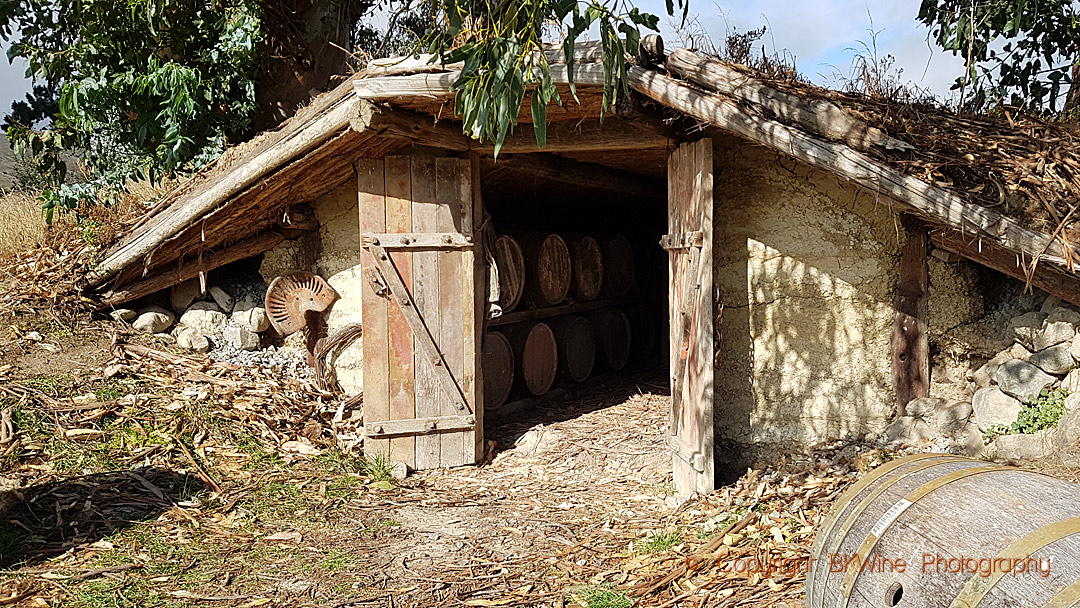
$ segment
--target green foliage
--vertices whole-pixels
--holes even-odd
[[[18,156],[33,159],[55,190],[43,200],[47,212],[94,201],[97,190],[104,186],[121,187],[128,178],[148,178],[196,167],[216,157],[228,140],[248,133],[254,106],[255,79],[259,65],[261,3],[251,0],[127,0],[32,0],[0,3],[0,35],[9,42],[8,56],[28,60],[28,73],[38,86],[25,102],[17,102],[3,125]],[[61,151],[79,151],[95,183],[80,189],[64,186],[67,169]]]
[[[966,58],[967,72],[952,87],[961,91],[969,87],[972,93],[964,102],[969,110],[980,110],[1004,103],[1032,110],[1050,109],[1055,112],[1062,85],[1070,83],[1070,71],[1077,58],[1077,50],[1080,46],[1080,14],[1072,0],[985,0],[977,3],[964,0],[922,0],[918,20],[930,27],[933,41],[943,49]]]
[[[623,594],[616,591],[606,586],[599,587],[584,587],[573,592],[572,596],[577,603],[587,608],[630,608],[634,603]]]
[[[984,434],[984,439],[989,442],[1001,435],[1016,434],[1031,434],[1049,428],[1055,427],[1066,412],[1065,399],[1069,394],[1067,389],[1063,387],[1053,389],[1043,389],[1039,395],[1026,404],[1017,416],[1017,420],[1008,426],[1002,425],[996,425]]]
[[[549,29],[562,27],[562,46],[571,83],[569,91],[576,96],[573,80],[573,50],[577,39],[593,28],[598,29],[603,50],[604,80],[603,109],[614,104],[619,94],[626,94],[627,55],[637,55],[640,27],[656,31],[660,19],[655,15],[641,12],[626,0],[528,0],[494,3],[483,0],[437,0],[442,12],[420,48],[437,55],[446,63],[465,62],[460,76],[454,84],[456,114],[462,118],[464,131],[473,138],[494,141],[496,156],[511,126],[515,124],[524,99],[529,96],[536,141],[542,148],[546,142],[546,108],[552,102],[563,103],[552,81],[549,62],[541,46]],[[685,18],[689,0],[677,0]],[[668,14],[675,13],[675,0],[667,0]]]

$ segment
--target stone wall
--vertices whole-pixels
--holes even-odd
[[[811,443],[831,437],[881,431],[895,413],[895,395],[891,380],[890,349],[899,250],[905,237],[899,221],[881,201],[843,181],[760,148],[721,140],[715,148],[715,221],[718,354],[715,387],[716,438],[722,443]]]
[[[316,239],[290,241],[267,253],[264,258],[260,272],[268,282],[279,275],[290,270],[309,270],[325,278],[341,296],[327,318],[328,330],[332,332],[348,324],[361,322],[361,292],[362,284],[360,266],[361,243],[359,229],[358,202],[355,183],[350,181],[312,203],[321,227]],[[348,394],[356,394],[362,391],[362,352],[359,340],[341,351],[331,363],[340,385]]]

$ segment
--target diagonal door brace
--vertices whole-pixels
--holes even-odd
[[[389,290],[390,295],[395,299],[419,344],[424,352],[425,360],[433,369],[442,389],[450,396],[456,409],[473,413],[468,405],[461,387],[455,379],[442,354],[417,309],[411,295],[405,286],[392,260],[384,247],[373,243],[366,243],[365,247],[371,252],[375,261],[375,270],[379,277]]]

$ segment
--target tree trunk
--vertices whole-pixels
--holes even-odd
[[[347,62],[351,48],[351,34],[355,24],[372,6],[372,0],[281,0],[265,4],[263,22],[265,37],[263,53],[265,60],[263,75],[256,88],[256,129],[260,131],[275,127],[318,94],[331,88],[333,77],[349,73]]]

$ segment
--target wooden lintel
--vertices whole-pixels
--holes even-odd
[[[1032,260],[1002,248],[991,240],[963,234],[957,231],[948,229],[935,229],[929,237],[934,247],[980,264],[1022,281],[1028,280],[1025,268],[1030,265]],[[1030,281],[1031,285],[1072,304],[1080,306],[1080,276],[1057,266],[1040,261]]]
[[[99,310],[112,308],[167,288],[197,276],[202,272],[207,272],[233,262],[264,253],[287,239],[287,235],[280,231],[272,230],[263,233],[216,252],[204,256],[200,263],[191,263],[114,289],[102,295],[97,306]]]
[[[901,220],[907,237],[900,254],[899,265],[899,275],[895,295],[895,313],[892,340],[892,365],[897,401],[897,416],[904,416],[907,404],[914,399],[929,396],[930,362],[928,331],[928,294],[929,282],[927,258],[928,253],[927,228],[923,222],[910,216],[902,216]]]
[[[390,420],[370,423],[364,430],[366,436],[380,438],[408,435],[418,435],[431,433],[468,430],[476,428],[476,418],[471,415],[466,416],[444,416],[414,419]]]
[[[671,145],[671,140],[664,134],[655,129],[651,123],[608,117],[601,123],[598,119],[579,122],[556,122],[548,125],[546,146],[542,149],[538,147],[531,125],[519,125],[515,131],[508,134],[500,150],[501,155],[537,153],[600,152],[617,150],[664,149]],[[489,155],[494,153],[494,143],[472,140],[462,132],[460,122],[438,121],[432,116],[416,112],[379,106],[369,101],[361,101],[354,108],[350,121],[353,129],[360,132],[369,131],[381,136],[400,139],[414,144],[461,152],[471,151]]]
[[[548,154],[530,154],[524,155],[500,156],[493,166],[497,169],[502,168],[521,173],[525,173],[577,186],[602,189],[614,192],[644,197],[661,199],[666,197],[667,187],[664,180],[616,169],[593,163],[583,162]]]
[[[457,233],[366,233],[361,235],[363,246],[379,245],[387,249],[458,249],[474,247],[473,239],[465,235]]]

